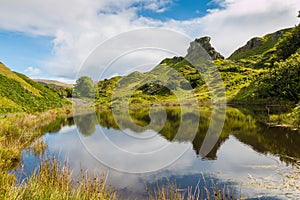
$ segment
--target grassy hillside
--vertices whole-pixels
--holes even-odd
[[[289,101],[295,103],[299,102],[300,96],[299,84],[300,70],[299,64],[300,62],[300,28],[299,25],[295,27],[278,31],[264,36],[251,39],[245,46],[238,49],[227,59],[218,58],[212,61],[219,71],[223,80],[226,91],[227,100],[231,102],[250,104],[266,104],[283,102]],[[115,77],[111,79],[98,82],[98,92],[99,96],[98,101],[101,105],[118,105],[119,102],[127,99],[132,103],[136,104],[153,103],[158,102],[170,105],[178,105],[178,95],[188,101],[192,90],[199,102],[211,102],[211,96],[201,74],[198,70],[183,57],[166,58],[151,71],[146,73],[135,72],[127,76],[121,77]],[[190,47],[189,54],[195,56],[196,50]],[[203,62],[203,70],[208,69],[210,64]],[[195,46],[195,42],[202,40],[197,39],[190,44]],[[116,93],[117,96],[111,95]]]
[[[71,98],[73,93],[73,89],[74,85],[73,84],[69,84],[53,80],[39,79],[34,79],[34,81],[43,85],[47,88],[51,90],[53,92],[57,94],[61,97],[64,98],[64,97]]]
[[[299,52],[300,46],[300,27],[299,25],[291,29],[284,30],[285,32],[279,39],[278,37],[278,42],[272,47],[272,51],[269,50],[259,56],[261,57],[255,61],[251,61],[252,57],[248,58],[248,63],[249,61],[254,62],[252,66],[254,67],[261,66],[261,70],[264,70],[264,72],[252,82],[248,87],[243,89],[235,98],[240,100],[259,99],[285,100],[294,102],[298,102],[300,99],[300,81],[299,77],[300,71],[300,56]],[[247,62],[247,59],[244,58],[235,62],[239,64],[243,64],[246,59]],[[249,96],[251,92],[252,97]]]
[[[274,33],[268,34],[262,37],[256,37],[249,40],[245,46],[241,47],[232,53],[232,55],[228,58],[231,60],[249,59],[249,58],[265,54],[269,51],[275,50],[275,45],[279,42],[283,35],[292,30],[293,29],[283,29],[285,30],[281,30]]]
[[[0,113],[30,112],[44,111],[51,108],[57,108],[69,103],[66,99],[61,98],[58,94],[53,92],[42,85],[32,80],[24,75],[19,73],[13,72],[2,63],[0,63]]]
[[[0,63],[0,75],[4,76],[15,81],[20,83],[22,87],[26,88],[26,89],[32,93],[37,96],[41,96],[40,95],[39,91],[35,88],[33,87],[24,80],[17,75],[17,74],[13,72],[1,62]]]

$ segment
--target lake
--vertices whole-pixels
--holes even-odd
[[[148,110],[135,110],[124,116],[122,112],[114,113],[110,110],[105,110],[94,113],[75,116],[74,118],[62,120],[49,130],[42,137],[48,145],[45,155],[53,155],[69,164],[75,178],[83,170],[87,170],[91,174],[104,174],[106,182],[116,190],[121,199],[147,199],[147,190],[154,191],[160,186],[174,184],[184,193],[189,186],[192,191],[197,190],[204,197],[207,192],[205,188],[216,188],[220,190],[225,189],[237,197],[256,199],[290,199],[300,198],[300,171],[298,167],[300,156],[300,135],[298,131],[280,127],[270,127],[260,122],[266,119],[266,109],[235,108],[227,107],[226,116],[223,127],[214,144],[207,154],[203,154],[202,147],[206,144],[205,136],[211,127],[210,122],[212,113],[211,108],[201,108],[198,115],[186,108],[169,108],[165,111],[155,110],[149,115]],[[19,182],[26,180],[40,160],[40,156],[36,154],[29,148],[22,151],[22,160],[17,169],[11,171],[17,175]]]

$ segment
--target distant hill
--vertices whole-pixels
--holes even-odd
[[[43,111],[52,108],[62,107],[64,105],[69,104],[69,101],[61,97],[56,93],[47,88],[43,85],[32,80],[23,74],[12,71],[2,63],[0,61],[0,113],[28,112],[32,112]]]
[[[42,84],[47,85],[51,84],[55,85],[59,87],[68,88],[73,88],[74,86],[73,84],[69,84],[54,80],[42,79],[32,79],[35,81]]]

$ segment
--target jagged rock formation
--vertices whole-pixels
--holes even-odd
[[[242,51],[255,48],[257,46],[261,45],[262,43],[262,39],[257,37],[253,38],[249,41],[248,41],[246,45],[238,50],[238,51]]]
[[[194,41],[190,43],[190,46],[187,51],[188,51],[188,53],[186,57],[194,57],[190,55],[197,53],[204,57],[206,57],[208,56],[204,54],[208,54],[210,58],[210,59],[214,60],[219,59],[224,59],[224,55],[223,57],[219,52],[216,51],[214,47],[212,47],[211,42],[210,44],[211,38],[207,36],[205,37],[199,38]],[[202,51],[205,50],[205,52]]]

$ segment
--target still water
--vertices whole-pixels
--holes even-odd
[[[207,155],[201,155],[200,150],[209,127],[212,111],[208,108],[201,109],[200,115],[196,116],[187,109],[168,108],[165,116],[158,111],[150,116],[148,110],[141,110],[130,113],[131,118],[119,116],[108,110],[90,114],[80,115],[68,120],[64,120],[49,131],[42,137],[48,145],[47,154],[56,156],[63,161],[67,161],[73,171],[75,178],[82,170],[86,170],[92,174],[105,174],[107,183],[113,186],[121,198],[128,199],[147,199],[147,189],[154,190],[158,187],[172,183],[176,183],[177,188],[184,190],[189,187],[193,190],[199,188],[202,195],[206,194],[205,187],[210,188],[227,189],[237,197],[267,199],[290,199],[300,198],[300,178],[298,166],[300,157],[300,132],[284,128],[269,127],[259,122],[266,116],[263,109],[259,111],[243,108],[227,108],[226,117],[223,128],[216,143]],[[39,162],[39,158],[30,148],[24,150],[22,154],[22,161],[19,166],[14,172],[20,181],[25,180]],[[131,126],[132,121],[139,126]],[[155,121],[152,125],[148,126],[151,121]]]

